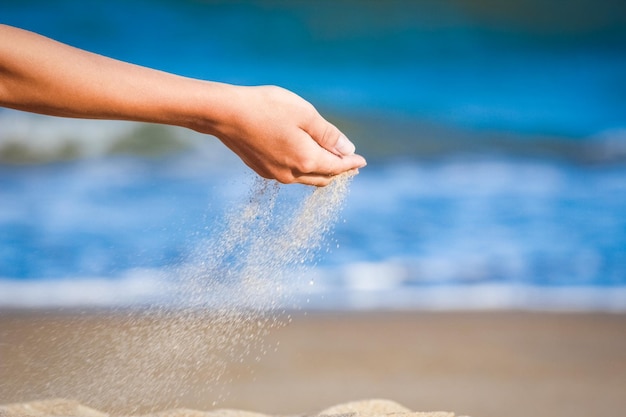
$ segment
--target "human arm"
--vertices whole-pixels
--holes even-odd
[[[0,106],[57,116],[85,118],[129,120],[180,126],[216,136],[259,175],[286,183],[296,182],[320,186],[327,185],[334,175],[357,169],[365,165],[365,159],[354,153],[354,147],[337,128],[323,119],[311,104],[289,91],[273,86],[246,87],[187,78],[127,63],[77,49],[33,33],[0,24]]]

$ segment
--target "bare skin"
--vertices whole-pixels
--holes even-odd
[[[0,24],[0,106],[48,115],[81,118],[129,120],[174,125],[188,128],[217,137],[259,175],[285,183],[300,183],[318,186],[328,185],[333,176],[363,167],[366,163],[364,158],[354,153],[355,147],[335,126],[325,120],[310,103],[293,93],[275,86],[244,87],[183,77],[119,61],[72,47],[28,31]]]

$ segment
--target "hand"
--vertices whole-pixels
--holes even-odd
[[[196,129],[216,136],[242,159],[246,164],[263,177],[285,183],[300,183],[318,186],[328,185],[334,176],[345,172],[357,170],[367,164],[362,156],[354,154],[355,146],[335,126],[325,120],[310,103],[293,93],[281,88],[272,86],[247,87],[223,85],[229,91],[223,96],[221,116],[209,126],[205,125]]]

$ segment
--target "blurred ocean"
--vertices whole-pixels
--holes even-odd
[[[99,1],[51,1],[0,1],[0,20],[100,54],[188,76],[241,84],[279,84],[305,97],[349,136],[369,163],[354,180],[341,217],[318,261],[301,280],[301,307],[327,309],[540,309],[626,311],[626,4],[622,1],[425,1]],[[0,109],[0,307],[123,305],[162,296],[161,276],[186,259],[223,220],[225,211],[245,201],[254,176],[216,140],[181,129],[121,122],[58,119]],[[282,187],[283,194],[308,192],[303,186]]]

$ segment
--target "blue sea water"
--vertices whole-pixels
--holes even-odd
[[[304,281],[313,281],[302,298],[303,307],[343,309],[394,308],[458,309],[475,308],[626,310],[626,6],[617,1],[592,2],[532,1],[320,1],[91,1],[62,0],[55,2],[28,1],[0,3],[0,22],[16,25],[95,52],[179,74],[241,84],[279,84],[302,94],[347,133],[370,163],[355,179],[335,231]],[[216,141],[176,129],[145,130],[132,123],[54,119],[0,109],[0,306],[112,305],[150,298],[158,288],[159,273],[182,262],[224,217],[224,212],[246,200],[253,175]],[[173,137],[186,149],[148,158],[115,146],[147,135]],[[301,193],[302,187],[283,187],[281,193]],[[24,154],[39,163],[18,163]]]

